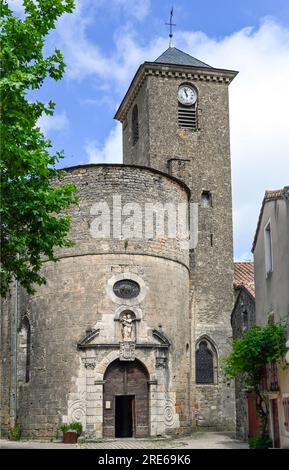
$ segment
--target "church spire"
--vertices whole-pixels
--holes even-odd
[[[173,42],[173,26],[175,26],[177,25],[172,22],[173,20],[173,7],[171,8],[170,17],[170,22],[168,23],[164,23],[169,26],[170,26],[170,31],[169,36],[170,40],[169,43],[169,47],[172,48],[174,47]]]

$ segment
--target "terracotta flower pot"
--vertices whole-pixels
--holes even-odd
[[[77,443],[77,437],[78,439],[77,432],[72,430],[71,431],[67,431],[63,433],[63,443],[66,443],[73,444]]]

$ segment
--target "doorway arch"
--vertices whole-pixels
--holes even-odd
[[[139,360],[129,361],[121,361],[117,359],[108,366],[104,375],[103,404],[103,437],[145,437],[149,435],[149,375],[147,369]]]

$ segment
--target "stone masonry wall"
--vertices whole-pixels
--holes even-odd
[[[73,218],[70,233],[70,238],[78,243],[73,247],[68,249],[62,249],[57,252],[63,256],[68,256],[92,253],[122,253],[139,254],[144,253],[176,260],[188,266],[189,261],[188,250],[183,248],[182,244],[184,240],[183,235],[168,239],[165,225],[165,236],[161,238],[146,236],[145,213],[146,204],[161,204],[172,203],[177,209],[179,203],[187,207],[188,203],[188,189],[169,177],[151,169],[120,165],[88,165],[65,170],[62,181],[74,183],[78,186],[79,203],[69,210]],[[109,232],[103,234],[102,238],[92,238],[93,223],[97,224],[99,213],[97,209],[93,209],[93,204],[106,202],[110,211],[108,216]],[[140,212],[132,206],[127,206],[126,213],[122,215],[122,224],[133,228],[134,222],[138,223],[142,219],[140,236],[126,239],[119,230],[120,222],[118,207],[135,203],[139,205]],[[116,222],[115,229],[111,228],[113,217]],[[113,207],[114,196],[116,202]]]
[[[133,106],[128,112],[126,120],[123,125],[123,154],[125,157],[125,164],[150,166],[149,157],[150,129],[149,111],[148,102],[148,83],[146,81],[141,88],[136,98],[135,103],[138,108],[139,139],[133,145],[132,126],[132,116]]]
[[[62,422],[62,416],[68,414],[68,400],[75,400],[79,392],[78,381],[81,377],[80,371],[83,366],[81,362],[82,355],[77,349],[77,344],[85,335],[88,328],[100,328],[99,342],[114,343],[119,341],[115,331],[116,325],[114,319],[120,305],[114,303],[107,293],[108,280],[122,269],[127,273],[137,273],[147,287],[146,297],[140,304],[143,332],[139,340],[152,342],[152,329],[161,330],[171,341],[169,374],[167,391],[176,394],[176,411],[179,415],[181,428],[187,428],[189,419],[187,382],[189,370],[188,346],[189,342],[188,315],[188,270],[176,262],[141,255],[137,256],[109,254],[111,255],[89,255],[62,259],[56,264],[46,263],[43,271],[48,281],[46,285],[38,289],[29,306],[31,324],[33,328],[31,364],[31,381],[21,386],[19,420],[24,430],[24,435],[34,437],[51,437]],[[97,364],[107,353],[107,349],[97,352]],[[124,302],[123,309],[127,309]]]
[[[137,343],[145,344],[137,349],[137,356],[148,369],[152,382],[150,386],[150,430],[153,435],[182,432],[188,429],[190,424],[189,392],[190,366],[189,278],[188,252],[182,248],[180,239],[147,240],[140,239],[126,242],[121,239],[108,238],[98,239],[91,237],[90,227],[97,214],[90,214],[93,203],[107,201],[110,207],[112,194],[120,195],[124,202],[137,202],[156,201],[188,204],[188,192],[186,188],[170,177],[148,169],[130,167],[101,165],[67,169],[63,182],[75,182],[78,186],[79,203],[71,209],[72,220],[71,237],[76,244],[70,249],[58,249],[58,263],[44,262],[43,273],[47,280],[47,284],[38,288],[35,295],[31,297],[25,308],[31,327],[30,381],[20,385],[18,392],[18,422],[23,426],[23,436],[35,438],[51,438],[65,419],[80,417],[89,436],[102,437],[102,384],[98,382],[104,374],[108,358],[115,359],[119,356],[120,324],[117,319],[121,311],[129,309],[136,313]],[[123,278],[137,279],[141,287],[141,292],[135,301],[117,300],[111,289],[115,281]],[[163,333],[171,344],[166,355],[166,362],[159,364],[157,342],[152,333],[154,329]],[[98,331],[97,341],[101,344],[94,349],[82,351],[77,349],[77,345],[92,328]],[[11,376],[10,366],[5,365],[2,375],[7,382]],[[4,356],[9,353],[9,338],[4,345]],[[9,327],[4,325],[1,336],[7,335]],[[90,368],[92,359],[96,370]]]
[[[13,393],[15,393],[15,389],[13,381],[13,355],[14,344],[13,341],[15,326],[14,320],[15,318],[15,298],[13,286],[11,291],[6,300],[1,300],[1,314],[0,319],[1,323],[0,332],[1,336],[0,377],[0,393],[1,427],[0,436],[7,435],[11,425],[13,426],[15,417],[13,402]]]

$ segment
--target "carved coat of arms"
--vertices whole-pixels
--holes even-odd
[[[119,359],[123,361],[134,361],[135,359],[135,343],[133,342],[123,342],[121,343],[120,344],[120,354]]]

